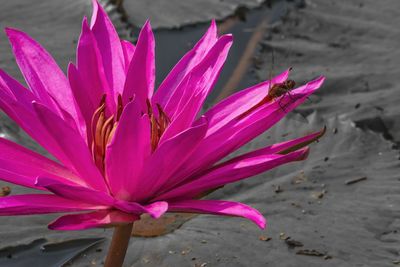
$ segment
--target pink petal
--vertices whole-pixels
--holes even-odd
[[[270,146],[256,150],[234,158],[224,163],[227,164],[234,161],[239,161],[251,157],[255,157],[263,155],[272,154],[286,154],[300,149],[317,140],[324,135],[326,131],[326,126],[321,131],[313,133],[303,137],[280,143],[274,144]]]
[[[41,145],[65,165],[68,165],[69,161],[68,157],[63,152],[53,138],[44,127],[34,111],[32,104],[32,99],[35,99],[31,92],[22,87],[14,80],[3,72],[0,72],[2,75],[0,78],[0,108],[22,128],[27,133]]]
[[[136,200],[140,200],[148,198],[166,183],[174,182],[174,178],[170,175],[177,170],[186,159],[190,158],[191,153],[194,151],[198,143],[202,140],[207,128],[207,123],[205,120],[197,126],[192,127],[170,139],[157,148],[153,154],[147,159],[143,168],[144,172],[140,176],[139,184],[133,198]]]
[[[161,217],[163,214],[167,212],[169,205],[167,202],[163,201],[158,201],[146,206],[145,205],[146,212],[150,214],[153,218],[157,219]]]
[[[144,206],[138,203],[118,200],[103,192],[98,191],[72,183],[63,183],[57,180],[45,177],[38,177],[36,181],[36,185],[46,189],[59,196],[64,198],[91,204],[104,206],[109,208],[113,207],[121,210],[127,213],[139,215],[143,213],[149,213],[153,218],[158,218],[164,214],[168,209],[168,203],[163,201],[157,202]]]
[[[0,69],[0,90],[1,90],[6,94],[10,96],[15,100],[19,102],[22,105],[28,108],[31,108],[31,103],[35,100],[39,100],[32,94],[33,93],[23,86],[16,80],[7,74],[7,73]]]
[[[97,42],[100,53],[102,57],[102,61],[104,64],[104,71],[110,87],[114,94],[114,101],[118,95],[122,93],[126,76],[125,75],[124,55],[119,37],[111,21],[102,7],[96,0],[92,0],[93,8],[93,12],[90,27]]]
[[[153,203],[146,206],[144,206],[138,203],[134,202],[116,201],[116,203],[114,203],[114,207],[115,207],[127,213],[140,215],[141,214],[146,213],[150,214],[153,218],[160,218],[168,209],[168,203],[164,201],[158,201]]]
[[[253,208],[244,204],[236,202],[225,201],[215,200],[185,200],[174,202],[169,204],[169,212],[181,212],[196,213],[209,214],[230,216],[241,217],[246,218],[252,221],[263,230],[266,226],[266,221],[264,217],[260,212]]]
[[[136,48],[134,44],[133,45],[130,41],[124,40],[122,40],[121,43],[124,55],[125,67],[125,71],[127,74],[129,67],[130,63],[132,59],[134,52]]]
[[[75,101],[74,97],[68,82],[64,74],[53,59],[48,52],[30,37],[24,33],[15,29],[7,28],[6,32],[12,46],[15,57],[28,85],[36,96],[41,102],[67,121],[68,119],[64,111],[68,113],[73,119],[76,124],[70,126],[78,129],[83,136],[85,133],[85,125],[81,124],[83,120]]]
[[[222,164],[217,166],[199,177],[197,177],[193,180],[175,188],[157,197],[156,200],[162,200],[178,198],[194,198],[209,190],[215,189],[229,183],[235,182],[261,173],[286,163],[305,159],[308,153],[308,149],[303,149],[286,155],[274,154],[269,154],[245,157],[242,157],[238,160],[229,161],[229,164]]]
[[[207,111],[204,115],[209,121],[210,125],[208,130],[207,135],[211,135],[223,126],[240,115],[248,110],[253,106],[264,98],[268,93],[269,87],[276,83],[282,83],[287,80],[289,74],[289,70],[286,71],[275,77],[271,80],[265,81],[249,88],[242,90],[223,100]]]
[[[43,188],[35,185],[35,180],[38,175],[48,175],[60,181],[74,181],[78,183],[84,184],[86,183],[76,176],[70,171],[59,164],[21,146],[0,137],[0,178],[5,181],[24,186],[43,190]]]
[[[229,50],[232,44],[232,35],[223,35],[216,43],[200,63],[194,67],[179,85],[170,100],[165,106],[164,109],[166,113],[173,121],[166,131],[162,140],[166,140],[171,137],[190,126],[201,108],[207,96],[215,84],[227,56]]]
[[[130,223],[140,219],[138,215],[129,214],[115,210],[103,210],[89,213],[66,215],[60,217],[51,223],[49,224],[48,228],[54,230],[81,230],[98,227],[104,227],[110,225],[114,225]]]
[[[169,101],[178,86],[189,72],[191,71],[193,67],[200,63],[203,58],[207,53],[213,46],[217,40],[217,29],[215,21],[213,20],[209,28],[202,38],[198,42],[193,49],[186,53],[184,57],[180,60],[172,70],[161,84],[159,88],[156,92],[153,98],[153,105],[159,103],[163,108]]]
[[[113,197],[103,192],[97,191],[83,186],[78,184],[62,182],[48,177],[38,176],[36,180],[35,184],[40,187],[45,188],[51,192],[63,198],[88,203],[95,205],[112,206],[114,202]]]
[[[115,102],[113,92],[108,83],[105,73],[102,57],[95,37],[89,28],[86,17],[84,18],[82,24],[82,29],[77,48],[77,64],[76,68],[70,64],[68,71],[68,77],[76,99],[86,122],[88,131],[91,129],[90,125],[93,113],[97,109],[104,94],[108,94],[107,101],[107,106],[111,112],[115,112]],[[108,62],[107,65],[111,65]]]
[[[185,163],[183,167],[174,174],[178,180],[198,172],[217,162],[270,128],[285,116],[289,112],[306,100],[305,99],[322,85],[325,78],[321,77],[302,86],[292,91],[290,95],[285,95],[280,99],[272,102],[256,110],[251,114],[241,119],[235,118],[221,128],[213,134],[206,137],[197,148],[192,155],[190,160]],[[281,106],[285,107],[284,111]]]
[[[0,198],[0,216],[21,215],[46,214],[51,213],[70,212],[81,211],[94,210],[105,209],[106,207],[99,205],[94,205],[66,199],[54,195],[44,194],[29,194],[25,195],[16,195],[4,197]]]
[[[140,32],[136,47],[127,73],[127,77],[124,88],[123,97],[123,102],[127,103],[134,95],[140,105],[142,111],[147,111],[146,99],[151,99],[154,90],[155,74],[155,44],[153,32],[149,21],[147,21]]]
[[[69,160],[69,166],[75,170],[92,188],[105,192],[108,190],[102,176],[96,166],[94,165],[91,154],[83,139],[78,134],[78,133],[69,127],[56,115],[44,106],[37,103],[33,103],[34,108],[40,121],[55,141],[58,146],[59,150],[65,154]]]
[[[147,115],[143,116],[136,99],[126,105],[122,114],[113,138],[111,143],[106,148],[106,176],[112,192],[114,196],[120,199],[128,200],[132,198],[133,191],[135,192],[139,177],[139,174],[143,166],[144,159],[150,155],[150,123]]]

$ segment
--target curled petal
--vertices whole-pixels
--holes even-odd
[[[96,212],[67,215],[60,217],[54,221],[49,224],[48,228],[52,230],[82,230],[91,228],[112,226],[116,225],[121,224],[131,223],[137,220],[139,220],[139,216],[132,214],[130,214],[115,210],[101,210]]]
[[[148,205],[144,206],[138,203],[134,202],[116,201],[116,203],[114,203],[114,207],[115,207],[123,211],[131,214],[135,214],[139,215],[143,213],[147,213],[151,215],[152,217],[156,219],[162,216],[168,209],[168,203],[164,201],[158,201]]]
[[[198,213],[220,215],[230,216],[241,217],[248,219],[252,221],[263,230],[266,226],[266,220],[262,214],[255,209],[249,206],[236,202],[225,201],[215,200],[183,200],[181,201],[173,202],[169,204],[169,211],[174,212],[179,212]]]

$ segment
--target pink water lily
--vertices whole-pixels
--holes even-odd
[[[16,195],[0,198],[0,212],[1,216],[53,213],[72,213],[58,218],[49,225],[50,229],[75,230],[134,222],[144,212],[157,219],[166,212],[186,212],[246,217],[264,229],[266,221],[260,212],[244,204],[229,201],[201,199],[207,193],[226,184],[242,180],[286,163],[305,159],[308,152],[307,145],[321,136],[323,131],[293,140],[271,145],[223,162],[225,157],[270,128],[321,86],[324,78],[319,78],[252,109],[265,97],[272,85],[288,80],[289,70],[274,78],[234,94],[200,115],[202,105],[215,84],[232,44],[232,35],[218,36],[215,21],[198,42],[175,66],[155,92],[155,43],[150,23],[146,22],[141,31],[136,45],[120,39],[107,14],[97,2],[93,1],[94,9],[90,24],[84,17],[77,49],[76,64],[69,63],[67,77],[46,50],[24,32],[10,28],[6,29],[17,63],[27,83],[28,89],[0,69],[0,105],[3,111],[52,155],[57,161],[42,156],[4,138],[0,139],[0,180],[43,191],[26,195]]]

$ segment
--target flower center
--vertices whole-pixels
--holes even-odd
[[[107,118],[106,113],[106,95],[103,95],[99,106],[94,113],[92,117],[91,124],[91,142],[91,148],[93,159],[97,167],[104,173],[106,147],[111,141],[116,129],[120,117],[122,112],[122,100],[121,96],[118,97],[118,101],[117,110],[116,114],[111,116]]]
[[[157,109],[158,113],[158,117],[157,118],[153,112],[153,109],[151,105],[150,100],[146,100],[148,112],[147,113],[149,117],[150,124],[151,138],[151,146],[152,152],[154,152],[158,145],[162,135],[163,134],[170,123],[171,122],[169,118],[162,108],[159,104],[156,104]]]
[[[92,117],[91,124],[91,150],[94,162],[99,169],[104,173],[105,167],[106,147],[111,142],[117,128],[123,109],[122,97],[119,94],[116,112],[117,113],[107,116],[106,111],[106,94],[101,99],[99,107],[95,111]],[[160,105],[156,104],[158,114],[154,113],[150,100],[147,100],[147,114],[149,118],[150,128],[151,148],[153,153],[155,151],[163,134],[171,121]]]

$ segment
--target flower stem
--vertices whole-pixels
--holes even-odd
[[[133,226],[133,222],[129,224],[127,224],[116,226],[114,231],[113,236],[105,262],[104,267],[121,267],[123,264],[127,249],[131,235],[132,230]]]

